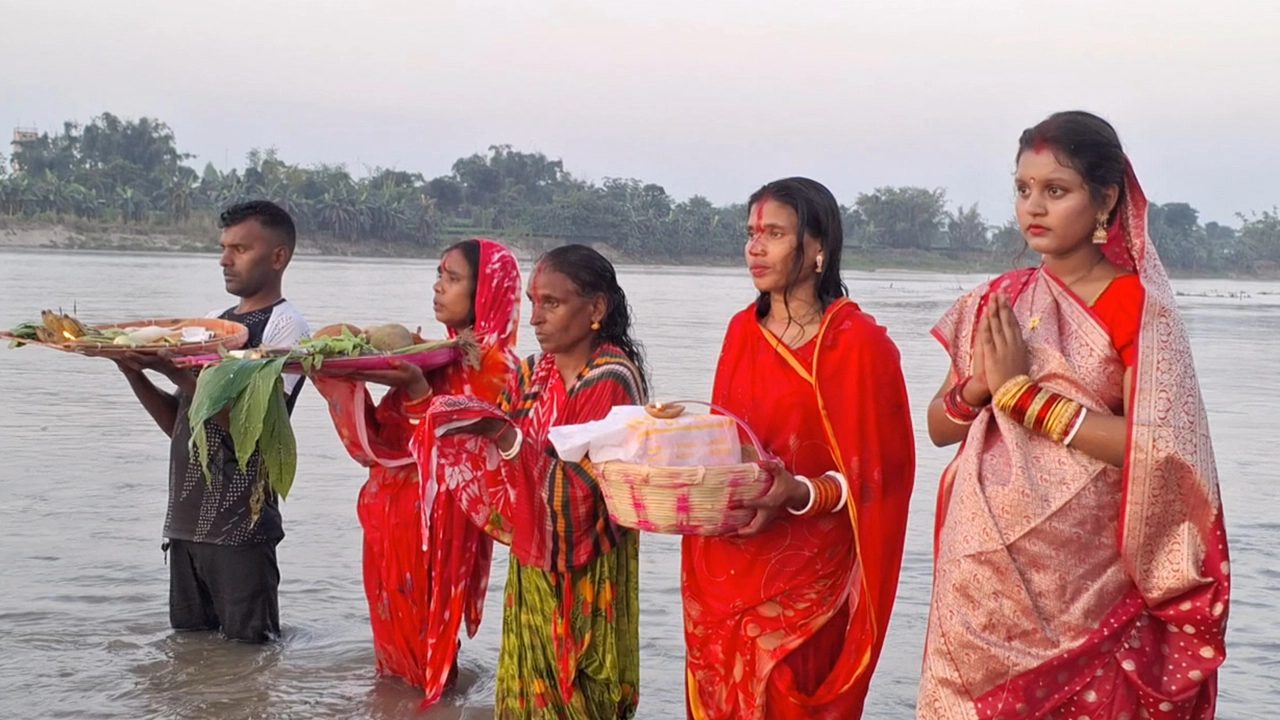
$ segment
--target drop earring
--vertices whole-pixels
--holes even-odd
[[[1108,239],[1108,234],[1106,226],[1106,213],[1099,213],[1095,229],[1092,236],[1092,242],[1096,245],[1102,245],[1106,243]]]
[[[818,254],[816,260],[816,272],[821,273],[823,269],[824,258],[822,254]]]

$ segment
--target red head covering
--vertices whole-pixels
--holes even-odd
[[[475,319],[474,331],[477,342],[484,348],[500,345],[515,346],[519,316],[519,303],[521,283],[517,260],[511,251],[499,243],[486,239],[477,238],[472,240],[480,245],[479,266],[476,270],[476,284],[474,314]],[[456,332],[450,328],[449,337],[456,337]]]
[[[467,370],[459,367],[450,369],[449,381],[451,394],[477,395],[491,400],[501,393],[517,363],[514,349],[517,339],[521,285],[518,263],[513,253],[501,244],[491,240],[476,238],[480,248],[475,291],[473,332],[482,352],[481,365],[478,370]],[[457,332],[450,327],[448,336],[456,338]]]

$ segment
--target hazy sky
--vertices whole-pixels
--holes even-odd
[[[103,111],[163,119],[174,129],[182,148],[220,166],[240,164],[249,148],[275,146],[287,161],[382,165],[440,176],[459,157],[501,142],[561,158],[574,175],[596,180],[615,175],[657,182],[680,199],[699,192],[717,202],[740,201],[765,181],[798,173],[823,181],[846,203],[877,185],[945,186],[953,202],[977,202],[991,221],[1010,216],[1012,156],[1018,132],[1053,110],[1084,107],[1116,123],[1149,196],[1157,202],[1185,200],[1202,210],[1202,219],[1234,222],[1234,212],[1280,205],[1280,1],[1016,0],[758,2],[751,0],[519,0],[446,3],[430,0],[0,0],[0,130],[20,124],[54,131],[64,119],[86,120]]]

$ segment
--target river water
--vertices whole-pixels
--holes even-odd
[[[304,391],[294,415],[300,455],[296,488],[283,508],[287,537],[280,547],[282,642],[263,648],[230,644],[206,635],[172,634],[167,623],[167,572],[160,546],[166,494],[167,442],[137,403],[112,363],[33,348],[0,352],[0,580],[0,718],[421,718],[490,717],[506,553],[497,551],[486,618],[477,639],[463,643],[459,688],[440,707],[418,714],[418,692],[398,681],[376,678],[360,570],[361,536],[353,505],[365,474],[344,452],[317,393]],[[1221,675],[1220,718],[1265,718],[1280,690],[1280,573],[1274,562],[1280,512],[1279,445],[1275,440],[1280,387],[1273,365],[1280,349],[1280,283],[1232,280],[1192,280],[1175,282],[1192,339],[1215,441],[1232,552],[1233,590],[1227,661]],[[924,433],[924,408],[945,373],[946,358],[927,331],[954,298],[985,277],[881,271],[845,274],[853,297],[887,327],[901,350],[916,421],[919,468],[899,594],[883,657],[870,689],[867,719],[903,718],[912,716],[929,598],[934,493],[950,451],[934,449]],[[35,318],[43,307],[77,308],[88,322],[163,316],[197,316],[230,306],[214,256],[0,252],[0,327]],[[725,323],[753,297],[748,276],[738,269],[628,267],[619,269],[651,367],[658,397],[708,397]],[[287,274],[286,292],[312,324],[398,322],[440,333],[429,313],[433,264],[425,261],[298,258]],[[640,719],[683,718],[678,539],[646,534],[641,547],[642,663]],[[522,355],[536,348],[527,328],[519,340]]]

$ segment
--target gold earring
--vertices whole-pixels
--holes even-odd
[[[821,274],[823,267],[823,257],[820,253],[817,257],[816,266],[816,271]]]
[[[1108,234],[1106,226],[1106,213],[1098,213],[1096,226],[1092,236],[1092,242],[1096,245],[1105,245],[1108,239]]]
[[[591,329],[594,331],[599,331],[601,327],[600,323],[595,321],[593,321],[591,325]]]

